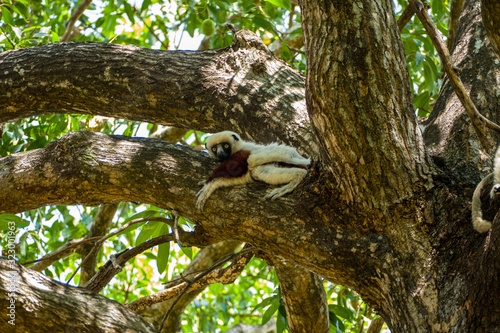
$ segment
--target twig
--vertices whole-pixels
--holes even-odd
[[[73,31],[74,26],[76,22],[80,17],[89,5],[91,4],[92,0],[83,0],[78,7],[74,10],[66,27],[66,29],[61,39],[61,42],[65,42],[69,41],[71,34]]]
[[[100,269],[84,286],[86,289],[96,292],[100,292],[109,281],[118,273],[122,270],[122,265],[135,256],[154,246],[168,242],[173,240],[174,238],[173,234],[168,234],[151,239],[131,249],[125,250],[115,255],[113,259],[108,260]]]
[[[104,242],[108,239],[118,234],[129,227],[135,224],[150,221],[164,222],[170,225],[172,220],[158,217],[145,217],[147,218],[142,218],[130,221],[114,232],[100,238],[100,240],[96,242],[95,246],[93,248],[82,261],[76,270],[72,274],[67,282],[68,285],[79,270],[84,263],[95,254]]]
[[[154,246],[175,240],[173,233],[161,236],[149,240],[131,249],[128,249],[116,255],[114,264],[110,260],[103,266],[100,269],[84,286],[86,289],[96,292],[100,292],[104,287],[117,273],[121,271],[121,267],[130,259]],[[184,243],[193,246],[198,246],[202,247],[208,245],[205,239],[202,231],[186,232],[181,230],[180,235]],[[116,268],[113,266],[120,266]]]
[[[459,99],[464,107],[472,122],[474,128],[482,145],[486,150],[490,150],[489,144],[486,135],[486,127],[494,130],[500,133],[500,126],[489,120],[481,114],[479,112],[467,93],[461,80],[454,69],[448,49],[441,38],[438,30],[432,21],[425,8],[419,0],[409,0],[411,6],[415,6],[415,9],[421,8],[416,12],[430,38],[440,57],[445,71]]]
[[[71,239],[66,242],[63,246],[39,259],[22,263],[22,265],[28,265],[33,263],[35,264],[29,267],[29,268],[37,271],[41,271],[52,264],[54,262],[65,257],[70,254],[76,251],[80,247],[86,244],[98,241],[102,238],[99,236],[97,237],[86,238],[78,239]]]
[[[399,18],[397,22],[398,28],[400,32],[403,30],[403,29],[408,23],[416,12],[414,11],[415,7],[410,5],[408,5],[403,12]]]
[[[140,18],[142,22],[155,37],[162,45],[165,49],[165,50],[169,50],[168,45],[164,44],[164,41],[161,41],[161,40],[154,30],[155,29],[152,29],[150,25],[147,24],[145,20],[142,20],[142,18],[139,13],[135,6],[133,8],[135,14]]]
[[[464,0],[452,0],[451,3],[450,7],[449,30],[447,40],[447,44],[448,50],[451,50],[453,46],[453,43],[455,35],[457,23],[464,4]]]
[[[178,221],[179,215],[177,211],[173,210],[171,212],[174,218],[173,227],[173,232],[177,243],[180,247],[184,247],[184,246],[179,237],[178,226]]]
[[[13,49],[16,49],[16,46],[14,42],[9,38],[8,34],[4,31],[2,27],[0,25],[0,30],[2,33],[6,38],[8,42],[12,45]]]
[[[241,272],[253,255],[252,253],[255,249],[252,245],[235,254],[230,254],[219,258],[216,263],[199,275],[194,278],[190,283],[187,282],[181,285],[174,287],[178,289],[184,287],[173,302],[165,315],[159,328],[159,332],[161,332],[165,323],[174,307],[181,297],[191,289],[197,289],[203,286],[201,280],[206,277],[205,281],[209,279],[209,274],[213,277],[219,279],[218,282],[227,284],[233,281]],[[234,262],[226,269],[214,271],[219,267],[223,266],[226,262],[232,260]],[[139,302],[136,301],[129,304],[129,308],[137,310],[137,306]],[[198,283],[202,284],[199,286],[196,284]]]

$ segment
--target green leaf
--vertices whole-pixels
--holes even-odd
[[[154,210],[147,210],[134,215],[133,215],[125,220],[124,224],[136,219],[147,217],[158,216],[161,214],[158,211]],[[121,234],[125,234],[140,227],[142,225],[141,223],[137,223],[130,226],[121,232],[119,233]]]
[[[252,18],[252,21],[255,25],[264,29],[271,32],[274,32],[274,27],[268,20],[268,19],[261,15],[257,15]]]
[[[194,33],[200,23],[196,15],[192,14],[193,15],[189,15],[187,20],[186,23],[186,30],[192,38],[193,36],[194,38]]]
[[[337,305],[332,307],[329,306],[329,309],[333,311],[335,314],[336,315],[341,317],[345,319],[352,320],[350,319],[354,318],[354,314],[350,309],[340,306]]]
[[[126,2],[124,4],[125,11],[127,15],[127,16],[131,22],[131,24],[135,24],[135,18],[134,11],[131,5]]]
[[[140,13],[142,13],[147,10],[150,6],[151,4],[151,0],[144,0],[142,3],[141,10],[140,8]]]
[[[276,329],[277,333],[281,333],[285,331],[287,327],[287,323],[286,318],[282,315],[281,311],[278,311],[278,313],[276,323]]]
[[[166,242],[166,243],[161,244],[158,246],[157,267],[160,274],[163,273],[168,265],[168,261],[170,252],[170,242]]]
[[[267,306],[273,302],[273,301],[277,299],[279,300],[279,297],[276,295],[274,295],[265,299],[263,299],[263,301],[255,306],[255,308],[251,311],[254,312],[261,308],[263,308]]]
[[[421,108],[425,106],[428,102],[430,95],[429,91],[426,91],[414,97],[414,104],[415,108]]]
[[[181,247],[182,252],[192,260],[193,255],[193,251],[192,247]]]
[[[266,1],[278,7],[287,8],[285,9],[291,10],[291,7],[290,0],[268,0]]]
[[[146,241],[151,238],[153,234],[157,229],[162,227],[164,224],[160,222],[156,222],[152,221],[153,222],[149,222],[145,225],[143,225],[142,229],[138,236],[136,240],[136,244],[140,244]]]
[[[278,309],[280,305],[280,299],[274,299],[270,306],[263,315],[261,325],[265,325],[278,310]]]
[[[292,57],[292,52],[291,54],[290,50],[287,45],[286,41],[284,40],[282,44],[282,48],[280,52],[280,56],[281,58],[287,60],[285,61],[290,61]]]
[[[416,52],[415,57],[415,65],[418,66],[424,61],[425,57],[425,55],[419,52]]]
[[[126,219],[125,219],[124,223],[126,223],[133,220],[146,217],[160,216],[160,214],[157,210],[153,210],[149,209],[133,215]]]
[[[0,215],[0,230],[10,230],[9,222],[13,222],[16,224],[16,228],[23,228],[28,227],[30,223],[27,221],[16,215],[12,214],[4,214]]]
[[[56,43],[60,41],[59,37],[57,33],[53,31],[51,31],[52,41],[54,43]]]
[[[14,23],[12,15],[7,7],[3,6],[1,8],[1,12],[2,16],[1,19],[6,23],[10,25],[14,25]]]
[[[47,138],[46,136],[42,136],[32,142],[30,144],[26,150],[31,150],[45,147],[47,143]]]

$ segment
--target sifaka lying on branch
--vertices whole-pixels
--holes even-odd
[[[230,131],[224,131],[210,136],[206,142],[206,147],[211,157],[216,159],[222,163],[212,172],[207,181],[199,182],[205,186],[197,194],[197,207],[202,210],[210,195],[218,188],[245,184],[255,181],[261,181],[271,185],[285,184],[284,186],[269,190],[265,197],[269,199],[276,199],[294,190],[307,174],[307,169],[310,164],[310,160],[303,157],[292,147],[276,143],[272,143],[268,145],[262,145],[242,140],[238,134]]]

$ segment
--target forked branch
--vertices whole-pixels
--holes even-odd
[[[486,137],[486,128],[492,129],[500,133],[500,126],[497,124],[489,120],[481,114],[479,112],[466,91],[464,86],[461,80],[453,66],[451,58],[448,49],[442,39],[437,28],[427,12],[427,8],[420,0],[409,0],[409,5],[414,7],[418,16],[430,38],[438,53],[445,71],[457,95],[470,118],[481,143],[484,148],[489,150],[489,144]]]

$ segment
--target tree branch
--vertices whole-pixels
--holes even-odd
[[[186,269],[182,272],[183,276],[189,276],[190,273],[196,272],[200,272],[208,268],[220,258],[230,253],[234,253],[242,245],[241,241],[227,240],[204,247],[195,256]],[[186,294],[177,302],[164,325],[164,333],[181,331],[181,318],[185,308],[204,290],[198,289]],[[150,306],[136,312],[157,328],[159,327],[165,314],[168,310],[173,302],[172,298],[165,302],[156,303]],[[166,284],[164,288],[168,289],[184,281],[178,279],[174,279]]]
[[[399,18],[397,22],[398,28],[400,32],[404,29],[404,28],[409,22],[415,13],[416,13],[415,10],[414,6],[408,5],[403,12]]]
[[[101,237],[107,233],[110,225],[117,210],[119,203],[114,203],[110,204],[104,204],[100,206],[90,229],[85,238],[93,238],[97,236]],[[97,255],[102,246],[103,242],[99,241],[93,246],[84,246],[77,251],[84,259],[80,265],[81,271],[79,285],[82,286],[87,283],[92,276],[95,275],[95,269],[97,265]],[[88,256],[92,253],[92,256]]]
[[[454,86],[455,91],[471,120],[474,128],[483,147],[489,151],[490,144],[488,142],[486,135],[486,127],[494,130],[500,133],[500,126],[492,122],[482,115],[478,111],[465,89],[461,80],[453,66],[449,52],[446,46],[442,40],[436,27],[432,21],[425,8],[425,7],[420,4],[421,9],[417,11],[417,15],[424,26],[436,49],[441,59],[445,71],[450,82]],[[409,0],[411,6],[417,6],[418,0]]]
[[[281,260],[273,260],[280,286],[287,314],[287,320],[291,332],[322,332],[326,333],[330,332],[329,312],[326,295],[324,288],[322,279],[312,272],[292,263]]]
[[[209,268],[193,277],[188,277],[192,282],[185,282],[164,290],[137,300],[128,304],[127,307],[135,311],[139,311],[153,304],[165,301],[174,297],[178,297],[188,292],[196,289],[203,288],[211,284],[216,283],[228,284],[233,282],[243,269],[252,257],[255,249],[251,247],[234,254],[229,254],[219,259]],[[231,265],[223,269],[217,269],[229,261],[233,261]],[[173,307],[175,303],[170,306]]]
[[[481,12],[482,16],[483,24],[493,47],[498,57],[500,57],[500,24],[498,18],[500,14],[500,3],[496,0],[481,0]]]
[[[450,7],[449,30],[447,40],[447,49],[451,52],[453,46],[456,30],[457,23],[463,8],[464,0],[452,0],[451,3]]]
[[[174,233],[166,235],[160,236],[149,240],[131,249],[128,249],[112,257],[83,287],[96,292],[100,292],[114,276],[122,270],[122,266],[129,260],[148,249],[157,245],[175,240]],[[190,245],[203,246],[207,244],[201,232],[186,232],[181,230],[179,233],[179,238],[185,243]],[[126,229],[131,225],[136,223],[143,222],[146,220],[155,221],[166,220],[162,218],[149,217],[151,218],[140,219],[127,223],[118,230],[102,238],[99,243],[101,243],[106,239],[121,232]],[[89,256],[93,254],[90,252]]]
[[[91,4],[92,0],[82,0],[82,1],[78,7],[74,10],[66,27],[66,29],[63,35],[60,40],[61,42],[65,42],[69,41],[72,35],[75,23],[80,17],[89,5]]]
[[[104,203],[125,201],[144,202],[164,206],[165,202],[186,202],[182,205],[173,205],[172,209],[195,203],[194,195],[198,189],[197,182],[205,178],[209,168],[216,164],[204,154],[192,149],[159,140],[119,137],[83,131],[68,134],[59,140],[48,144],[45,148],[7,156],[0,159],[0,167],[11,177],[1,177],[0,182],[0,213],[11,212],[16,213],[51,204],[75,204],[94,205]],[[177,191],[182,189],[188,195],[179,198]],[[162,186],[157,185],[160,178]]]
[[[0,325],[4,331],[10,327],[20,332],[32,332],[34,327],[41,332],[81,332],[85,331],[92,332],[102,331],[103,327],[109,332],[157,332],[154,328],[137,314],[114,301],[85,289],[66,285],[55,281],[35,271],[24,268],[20,265],[6,260],[0,260],[0,306],[5,309],[12,304],[10,300],[15,300],[15,327],[8,323],[9,317],[4,313],[0,318]]]
[[[0,119],[0,123],[23,117],[52,113],[82,113],[129,119],[211,132],[230,129],[256,141],[269,142],[278,139],[285,143],[308,150],[308,155],[314,157],[317,151],[315,136],[310,126],[305,103],[305,81],[302,75],[272,55],[256,35],[246,30],[236,32],[232,46],[224,49],[197,51],[161,51],[114,44],[96,43],[60,43],[0,53]],[[255,71],[255,64],[259,64],[264,70]]]
[[[33,265],[29,266],[29,270],[30,269],[41,272],[42,271],[53,264],[55,262],[66,257],[72,253],[76,251],[81,247],[89,243],[93,243],[101,239],[101,237],[93,237],[89,238],[85,237],[80,239],[70,239],[63,245],[56,250],[35,261]],[[28,265],[34,262],[24,262],[23,265]]]

